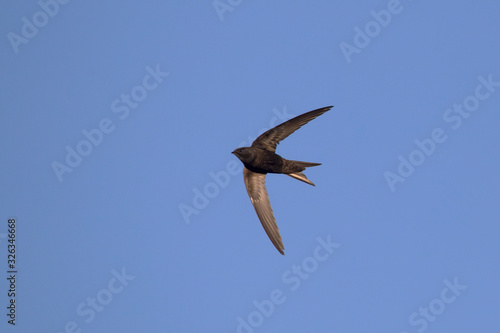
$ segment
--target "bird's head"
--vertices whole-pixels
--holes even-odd
[[[237,157],[245,164],[250,164],[255,158],[256,157],[255,152],[251,147],[242,147],[234,150],[232,153],[233,154]]]

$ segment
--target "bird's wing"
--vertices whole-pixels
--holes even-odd
[[[243,172],[245,185],[249,196],[262,225],[268,236],[279,252],[284,255],[284,248],[277,224],[276,223],[275,219],[269,199],[268,193],[265,186],[265,180],[266,174],[256,173],[251,171],[244,167]]]
[[[311,111],[298,116],[291,119],[267,131],[262,134],[252,143],[252,147],[259,148],[275,152],[278,143],[283,140],[305,124],[326,112],[334,106],[330,106]]]

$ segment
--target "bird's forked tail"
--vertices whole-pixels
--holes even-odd
[[[286,174],[291,177],[304,182],[310,185],[315,186],[315,184],[310,181],[303,172],[299,171],[298,172],[294,172],[288,173]],[[295,166],[299,167],[303,170],[308,167],[316,166],[321,165],[321,163],[317,163],[298,161],[291,161]]]

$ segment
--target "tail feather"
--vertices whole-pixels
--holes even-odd
[[[302,173],[307,167],[311,167],[321,165],[321,163],[317,163],[298,161],[290,160],[286,160],[285,163],[284,173],[291,177],[304,182],[310,185],[315,186],[315,184],[310,181],[306,176],[306,175]]]
[[[299,161],[292,161],[292,160],[289,162],[293,162],[294,165],[297,166],[305,168],[309,167],[318,166],[322,164],[320,163],[307,162]]]
[[[302,172],[296,172],[292,173],[288,173],[287,175],[291,177],[304,182],[313,186],[315,186],[315,184],[310,181]]]

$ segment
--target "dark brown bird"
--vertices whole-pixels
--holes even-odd
[[[333,105],[308,112],[293,118],[269,130],[262,134],[252,143],[251,147],[244,147],[235,149],[232,153],[238,157],[244,164],[243,174],[245,184],[248,194],[263,227],[271,241],[280,253],[284,255],[284,248],[278,226],[277,226],[265,185],[265,178],[267,173],[279,173],[287,175],[311,185],[315,186],[302,172],[308,167],[317,166],[321,163],[316,163],[288,160],[283,158],[275,153],[277,144],[301,127],[307,123],[331,109]]]

